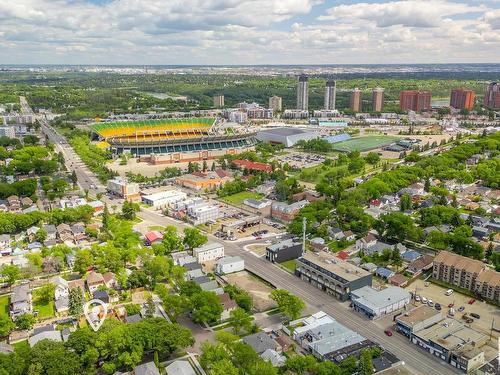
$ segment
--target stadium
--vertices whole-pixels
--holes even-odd
[[[225,154],[236,154],[253,147],[255,143],[255,133],[242,131],[238,132],[231,128],[225,128],[216,118],[181,118],[177,119],[169,119],[134,121],[102,122],[93,124],[90,127],[98,141],[98,147],[109,149],[116,155],[128,153],[140,158],[140,161],[147,161],[153,164],[163,164],[204,160],[216,158]]]

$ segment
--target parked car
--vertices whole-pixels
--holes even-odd
[[[435,309],[439,311],[442,309],[441,305],[438,303],[435,304]]]
[[[458,309],[459,312],[461,312],[465,310],[465,307],[464,306],[460,306]]]
[[[384,332],[387,336],[391,337],[393,335],[392,331],[388,330],[384,330]]]
[[[422,303],[426,304],[427,302],[427,298],[422,296],[421,299]]]
[[[415,297],[415,301],[418,302],[421,300],[420,296],[416,295]]]
[[[474,299],[470,299],[468,302],[468,304],[472,305],[473,304],[474,304],[476,300]]]
[[[448,308],[450,308],[454,307],[454,303],[450,303],[448,306]]]
[[[434,306],[434,302],[432,300],[428,300],[427,304],[429,307],[433,307]]]
[[[472,318],[480,319],[480,315],[476,313],[470,313],[470,316],[474,317]]]

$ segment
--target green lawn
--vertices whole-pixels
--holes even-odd
[[[50,301],[49,303],[45,304],[43,304],[39,301],[35,301],[33,305],[33,310],[38,310],[39,313],[38,316],[41,319],[54,317],[55,313],[55,310],[54,301]]]
[[[0,297],[0,316],[8,315],[9,313],[9,296],[4,296]]]
[[[288,270],[292,273],[294,273],[296,268],[296,260],[294,259],[280,263],[281,266]]]
[[[241,205],[244,200],[247,199],[261,199],[263,195],[254,192],[245,191],[228,196],[219,199],[230,204],[237,206]]]
[[[22,340],[12,345],[16,351],[19,351],[20,349],[27,350],[29,349],[29,345],[28,340]]]
[[[356,150],[361,152],[370,150],[384,146],[388,145],[395,141],[399,137],[380,135],[374,135],[370,136],[355,138],[334,144],[333,147],[335,150],[347,152],[354,151]]]

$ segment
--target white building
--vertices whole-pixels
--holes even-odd
[[[152,206],[157,209],[164,208],[168,207],[173,204],[184,200],[187,198],[187,194],[181,191],[177,190],[167,190],[169,191],[164,191],[142,196],[142,201],[147,204]]]
[[[139,184],[135,183],[130,183],[125,179],[121,177],[117,177],[117,178],[109,180],[107,183],[107,190],[112,194],[116,195],[125,199],[129,201],[139,201],[140,197],[139,190],[140,192]]]
[[[197,205],[192,207],[188,207],[188,215],[190,216],[191,222],[195,225],[204,224],[210,221],[215,222],[219,217],[219,207],[215,205],[201,204],[203,205]]]
[[[363,313],[373,320],[386,315],[403,308],[410,303],[411,296],[409,292],[399,287],[392,286],[379,291],[369,286],[366,286],[351,292],[351,297],[354,310],[358,311]]]
[[[230,122],[234,122],[239,124],[246,123],[248,118],[247,113],[240,110],[234,110],[230,112],[229,111],[228,119]]]
[[[215,267],[215,273],[219,274],[219,275],[232,273],[237,272],[244,270],[244,260],[238,256],[232,257],[225,257],[217,261]]]
[[[206,261],[214,260],[220,258],[224,257],[224,247],[222,244],[213,242],[214,243],[208,243],[202,246],[193,249],[193,254],[197,259],[199,263]]]

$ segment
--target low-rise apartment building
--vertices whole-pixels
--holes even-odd
[[[314,253],[308,252],[301,257],[297,259],[297,267],[295,273],[297,276],[338,299],[343,301],[347,300],[350,296],[351,291],[372,285],[372,274],[356,266],[341,260],[331,253],[323,252]]]
[[[224,247],[222,244],[213,242],[215,243],[208,243],[202,246],[193,249],[193,255],[198,259],[196,260],[200,263],[205,261],[209,261],[224,257]]]
[[[286,202],[274,202],[271,207],[271,216],[276,219],[278,219],[284,222],[289,223],[296,217],[301,208],[305,207],[309,203],[306,199],[301,201],[295,202],[291,204],[287,204]]]
[[[117,178],[109,180],[107,183],[107,189],[110,193],[118,196],[125,199],[125,200],[133,202],[137,202],[141,200],[139,184],[135,183],[130,183],[125,179],[121,177],[117,177]]]

